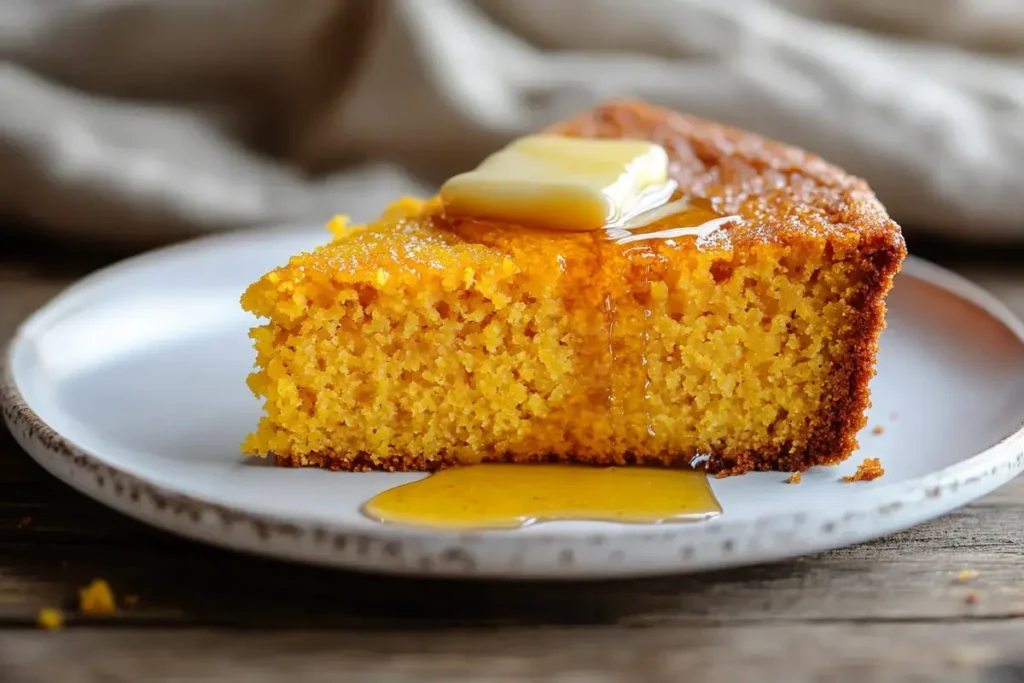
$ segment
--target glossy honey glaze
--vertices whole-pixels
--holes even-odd
[[[443,470],[420,480],[382,492],[365,505],[364,512],[369,518],[386,523],[453,529],[517,528],[544,521],[592,520],[639,524],[654,524],[705,520],[720,514],[721,510],[705,474],[696,471],[635,467],[591,467],[560,464],[483,464]]]

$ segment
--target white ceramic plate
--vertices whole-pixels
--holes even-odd
[[[785,473],[757,473],[712,482],[725,513],[711,522],[657,526],[623,526],[597,522],[549,523],[513,531],[453,532],[380,525],[361,516],[358,508],[375,493],[421,476],[384,473],[359,474],[274,468],[242,457],[237,445],[258,419],[260,407],[244,385],[254,357],[246,333],[253,321],[237,304],[244,287],[268,269],[326,239],[323,230],[297,229],[227,235],[184,244],[129,260],[83,280],[31,317],[12,340],[0,382],[4,416],[19,443],[47,470],[84,493],[124,513],[175,533],[223,546],[300,561],[377,571],[429,575],[523,578],[639,576],[754,563],[833,548],[885,535],[946,513],[994,489],[1024,470],[1024,328],[999,303],[967,282],[933,265],[910,258],[889,299],[889,329],[884,333],[869,425],[861,437],[862,449],[842,466],[810,470],[799,485],[785,485]],[[874,482],[850,484],[840,481],[865,457],[880,457],[887,474]]]

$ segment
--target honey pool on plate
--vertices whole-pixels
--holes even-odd
[[[705,474],[697,471],[648,468],[604,468],[568,465],[483,464],[443,470],[417,481],[382,492],[364,505],[364,513],[372,519],[385,523],[457,529],[484,528],[517,528],[544,521],[584,520],[642,524],[701,521],[718,515],[722,512]]]

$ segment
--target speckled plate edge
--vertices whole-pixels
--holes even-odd
[[[530,533],[458,532],[382,526],[371,533],[322,520],[259,514],[182,494],[120,470],[57,433],[27,405],[13,378],[12,359],[24,328],[62,298],[62,294],[23,323],[0,357],[0,409],[17,442],[47,471],[88,496],[120,512],[180,536],[240,551],[319,565],[394,574],[472,578],[539,579],[592,579],[659,575],[766,562],[836,548],[884,536],[940,516],[997,488],[1024,470],[1024,424],[1000,442],[952,466],[920,478],[868,490],[858,505],[831,516],[819,510],[768,512],[752,521],[713,520],[696,526],[618,528],[602,533],[559,531]],[[931,263],[909,257],[902,273],[947,291],[987,312],[1024,344],[1024,326],[1004,305],[976,285]],[[116,264],[85,279],[91,281],[196,244],[192,242],[163,249]],[[238,240],[238,234],[196,240],[200,242]]]

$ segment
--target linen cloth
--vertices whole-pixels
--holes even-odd
[[[964,240],[1024,240],[1024,3],[1012,0],[218,0],[0,0],[0,215],[57,237],[149,244],[212,231],[280,223],[321,223],[338,212],[366,221],[400,193],[424,194],[508,141],[611,97],[636,97],[729,123],[807,148],[869,181],[898,222]]]

